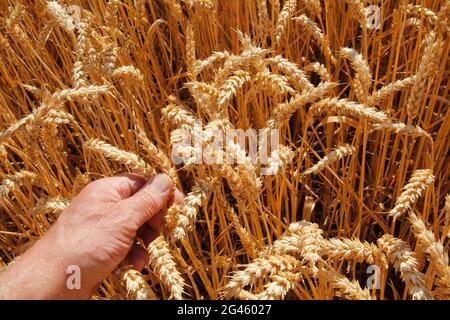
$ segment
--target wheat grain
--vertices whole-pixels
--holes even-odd
[[[310,71],[314,72],[319,75],[322,81],[325,82],[331,81],[331,76],[328,71],[324,65],[318,62],[314,62],[309,64],[304,67],[304,71],[310,72]]]
[[[347,4],[349,7],[347,12],[349,12],[359,21],[361,28],[366,28],[367,26],[367,22],[364,5],[364,1],[362,0],[344,0]]]
[[[244,291],[240,293],[239,297],[248,300],[282,300],[290,290],[294,288],[296,282],[300,281],[302,278],[302,274],[297,274],[290,272],[279,272],[281,273],[270,276],[270,282],[264,285],[265,290],[259,294],[246,296]]]
[[[267,70],[263,70],[265,71],[259,72],[256,76],[256,82],[261,82],[261,89],[276,94],[284,95],[288,93],[291,94],[295,94],[296,91],[292,88],[289,85],[287,77],[281,75],[275,74]]]
[[[141,143],[147,154],[147,156],[152,163],[163,172],[171,177],[172,181],[177,185],[179,185],[179,178],[177,173],[176,168],[173,167],[171,162],[168,157],[149,140],[144,130],[138,126],[136,131],[138,139],[140,143]]]
[[[246,82],[250,81],[251,79],[249,72],[245,71],[236,71],[232,76],[225,80],[225,81],[219,90],[217,103],[219,108],[220,108],[220,112],[226,114],[225,107],[236,94],[238,89],[242,88]]]
[[[115,69],[116,61],[117,63],[118,48],[113,44],[107,44],[103,49],[101,53],[102,65],[103,72],[105,73],[108,78],[111,78]]]
[[[347,156],[351,155],[357,151],[355,147],[348,144],[344,144],[346,145],[340,146],[326,155],[318,162],[312,167],[304,171],[302,175],[316,174],[321,171],[325,168],[334,163],[342,159]]]
[[[279,169],[283,170],[288,164],[292,163],[292,161],[295,155],[295,152],[290,148],[286,146],[280,145],[276,150],[272,151],[271,155],[268,160],[268,165],[266,174],[269,175],[274,175],[281,171]]]
[[[310,269],[313,273],[317,272],[316,264],[321,258],[319,254],[321,241],[323,240],[322,235],[323,231],[315,224],[304,221],[291,223],[287,231],[283,234],[281,238],[276,240],[273,244],[262,251],[261,256],[264,256],[270,254],[283,254],[287,253],[291,254],[296,253],[300,254],[309,264]]]
[[[166,107],[162,109],[162,112],[164,119],[170,122],[172,126],[179,127],[183,126],[188,127],[193,127],[198,124],[198,120],[196,117],[176,103],[175,97],[171,96],[169,99],[169,103]]]
[[[302,0],[302,1],[304,4],[305,8],[318,17],[321,17],[322,9],[320,0]]]
[[[190,23],[188,23],[186,29],[186,60],[189,78],[193,81],[197,80],[196,79],[196,56],[195,41],[194,32]]]
[[[262,39],[264,39],[267,35],[269,31],[270,33],[272,23],[270,21],[268,13],[267,0],[257,0],[258,21],[258,27],[259,33]]]
[[[183,21],[184,21],[184,17],[180,3],[179,4],[178,0],[164,0],[165,5],[169,8],[170,13],[175,20],[180,23]]]
[[[340,260],[349,260],[361,263],[366,262],[372,265],[375,264],[387,268],[387,263],[385,255],[381,251],[376,244],[365,242],[367,241],[362,242],[358,239],[338,238],[334,238],[330,239],[325,239],[321,242],[319,254],[323,256],[328,256],[328,258],[339,261]]]
[[[31,211],[34,213],[46,212],[51,211],[57,214],[58,214],[68,207],[69,203],[70,202],[66,199],[59,196],[54,198],[49,199],[45,202],[34,207]]]

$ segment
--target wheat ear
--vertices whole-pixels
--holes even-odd
[[[281,103],[276,106],[266,124],[267,128],[277,128],[288,122],[291,116],[298,110],[307,104],[315,101],[319,99],[336,87],[336,84],[331,82],[325,82],[316,87],[306,90],[292,98],[288,103]]]
[[[135,154],[131,152],[124,151],[105,142],[101,140],[97,139],[91,139],[85,143],[87,148],[100,153],[109,159],[118,163],[125,165],[131,169],[144,174],[144,175],[149,176],[156,174],[156,171]]]
[[[398,239],[386,234],[377,240],[378,247],[386,254],[388,262],[393,264],[397,272],[399,272],[402,279],[405,283],[413,299],[430,299],[431,295],[425,284],[425,278],[424,274],[418,271],[418,262],[410,248],[403,240]]]
[[[434,76],[443,48],[444,42],[440,39],[436,40],[436,34],[433,30],[427,37],[425,41],[425,49],[422,57],[420,61],[419,68],[416,74],[416,76],[407,105],[407,110],[408,116],[411,122],[416,117],[419,111],[426,93],[427,84]]]
[[[331,48],[330,49],[328,38],[324,35],[322,31],[319,27],[315,22],[305,15],[300,16],[292,18],[298,23],[310,33],[311,33],[314,39],[316,40],[324,54],[325,58],[330,60],[332,64],[336,64],[336,59],[333,55]]]
[[[155,273],[170,292],[170,298],[178,300],[183,300],[182,296],[184,292],[185,282],[177,268],[175,260],[172,254],[171,255],[169,244],[165,240],[163,236],[161,236],[148,245],[147,249],[149,256],[149,265],[152,271]]]
[[[221,290],[226,298],[238,297],[241,291],[247,286],[255,284],[258,279],[266,275],[271,275],[276,274],[279,272],[295,270],[300,264],[295,258],[289,255],[278,255],[274,254],[258,258],[245,266],[244,270],[237,271],[232,276],[228,284]]]
[[[397,199],[394,208],[389,212],[389,216],[395,219],[399,218],[403,214],[413,206],[416,201],[420,198],[429,185],[432,185],[434,182],[434,175],[430,169],[420,169],[415,171],[414,171],[412,175],[407,184],[403,187],[403,191]]]
[[[311,72],[311,71],[314,72],[319,75],[321,79],[323,82],[330,81],[331,81],[331,76],[328,71],[324,65],[318,62],[314,62],[309,64],[304,67],[304,71]]]
[[[267,63],[268,63],[276,67],[277,70],[285,74],[291,82],[291,83],[297,87],[301,90],[306,89],[310,89],[310,90],[314,88],[305,74],[303,70],[302,70],[294,63],[285,58],[280,55],[266,59]]]
[[[10,175],[9,175],[1,182],[0,187],[0,196],[5,197],[6,197],[12,192],[20,187],[21,185],[26,184],[32,183],[37,177],[36,173],[31,172],[26,170],[22,170]]]
[[[408,14],[413,15],[420,17],[424,17],[431,25],[435,25],[438,21],[438,18],[436,13],[432,10],[428,8],[427,8],[420,5],[407,4],[406,9]]]
[[[323,239],[322,235],[323,231],[316,224],[304,221],[300,222],[292,223],[289,226],[287,231],[283,234],[281,238],[277,240],[270,246],[261,252],[261,256],[269,254],[283,254],[287,253],[291,254],[296,253],[300,254],[305,261],[309,263],[309,266],[312,272],[318,271],[316,265],[321,258],[319,254],[320,246]]]
[[[412,76],[401,80],[398,80],[394,82],[384,86],[380,89],[375,92],[370,96],[368,98],[366,102],[370,106],[375,106],[380,104],[388,97],[392,94],[396,92],[401,91],[412,86],[416,80],[417,76]]]
[[[325,156],[318,162],[312,167],[306,170],[301,174],[303,175],[316,174],[321,171],[328,166],[340,160],[346,156],[352,155],[352,154],[357,151],[355,147],[348,144],[344,144],[346,145],[340,146]]]
[[[423,129],[418,126],[415,126],[402,123],[398,122],[399,123],[381,123],[373,124],[370,133],[374,132],[372,131],[384,130],[396,133],[397,134],[401,134],[416,138],[419,137],[425,137],[429,139],[431,139],[431,135]]]
[[[129,65],[130,66],[124,66],[116,68],[112,73],[112,78],[126,77],[130,77],[140,81],[144,81],[144,76],[140,70],[133,66]]]
[[[67,12],[65,8],[62,6],[56,1],[47,1],[47,5],[46,7],[47,11],[53,18],[59,26],[70,33],[74,31],[75,27],[70,16]]]
[[[136,270],[128,268],[120,273],[119,277],[120,281],[124,287],[127,291],[128,298],[132,300],[158,300],[158,298],[140,272]]]
[[[296,282],[300,281],[302,278],[302,273],[285,272],[281,272],[270,276],[270,282],[264,285],[264,291],[258,294],[253,294],[246,291],[242,291],[239,295],[239,298],[246,300],[282,300],[290,290],[294,288]]]
[[[325,239],[321,242],[319,254],[321,255],[337,261],[342,260],[351,260],[359,263],[366,262],[370,264],[374,264],[381,265],[387,268],[387,264],[386,257],[380,249],[374,243],[362,242],[358,239],[338,238],[333,238],[331,239]]]
[[[149,140],[144,130],[137,125],[137,136],[139,141],[142,145],[145,150],[150,161],[152,163],[163,172],[169,176],[176,185],[179,185],[180,183],[176,168],[174,168],[171,162],[167,156]]]
[[[410,211],[409,220],[412,226],[412,230],[419,242],[420,246],[427,255],[428,259],[435,270],[439,278],[437,282],[441,290],[450,294],[450,272],[448,252],[444,248],[442,243],[437,241],[433,232],[428,229],[423,221],[414,213]]]
[[[192,229],[195,222],[197,218],[198,212],[203,203],[206,199],[209,191],[210,191],[212,186],[211,181],[207,180],[198,183],[193,187],[191,192],[185,197],[180,205],[175,205],[173,210],[175,215],[172,219],[174,226],[173,225],[172,238],[175,240],[179,240],[184,239],[187,235]],[[168,215],[170,214],[168,211]]]
[[[168,105],[162,109],[163,119],[169,121],[173,127],[179,127],[184,126],[193,128],[197,124],[199,120],[191,113],[177,104],[175,96],[170,96]]]
[[[383,112],[367,106],[363,104],[359,104],[355,102],[346,99],[332,98],[326,98],[311,106],[309,110],[310,114],[314,115],[335,113],[352,116],[359,118],[373,121],[377,123],[382,123],[389,122],[388,116]]]
[[[372,83],[372,76],[369,65],[362,55],[353,49],[349,48],[342,48],[340,52],[342,57],[350,60],[352,66],[356,73],[353,84],[354,84],[356,94],[359,102],[365,103],[369,94],[370,87]]]
[[[353,282],[343,275],[335,271],[329,271],[327,270],[322,272],[330,284],[336,291],[336,295],[347,299],[356,300],[370,300],[372,299],[369,292],[367,288],[363,290],[357,281],[353,280]]]
[[[276,43],[279,44],[286,28],[289,20],[295,13],[296,8],[297,4],[297,0],[286,0],[282,9],[278,17],[276,25],[275,38]]]
[[[251,80],[250,74],[246,71],[238,70],[231,76],[227,79],[225,81],[219,90],[218,99],[217,103],[222,113],[226,114],[225,110],[226,106],[235,95],[238,89],[242,88],[245,83]]]

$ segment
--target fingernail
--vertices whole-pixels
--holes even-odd
[[[172,188],[172,182],[170,178],[167,175],[163,174],[157,174],[157,175],[151,178],[148,183],[152,189],[153,189],[162,193],[166,193],[168,191]]]

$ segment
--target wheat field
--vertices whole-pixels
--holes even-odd
[[[448,258],[450,239],[450,183],[449,32],[450,0],[393,1],[327,0],[70,0],[46,1],[6,0],[0,2],[0,268],[6,267],[43,236],[76,194],[91,181],[125,172],[138,172],[149,176],[157,172],[167,173],[186,196],[183,203],[167,209],[162,236],[148,246],[149,264],[141,273],[130,268],[105,278],[94,299],[450,299],[450,270]],[[252,128],[262,133],[278,129],[280,148],[270,153],[266,164],[251,160],[242,145],[233,144],[238,159],[234,164],[174,163],[170,157],[174,147],[199,122],[206,129],[199,146],[207,145],[217,131]],[[280,168],[269,175],[262,174],[263,166]],[[375,9],[378,20],[368,14],[369,8]],[[196,147],[188,147],[183,152],[189,154]]]

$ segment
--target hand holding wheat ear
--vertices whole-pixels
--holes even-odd
[[[173,188],[172,183],[168,176],[162,174],[154,176],[147,181],[142,177],[133,173],[120,176],[98,180],[88,185],[80,193],[61,214],[57,221],[44,238],[40,240],[17,262],[0,275],[0,298],[36,298],[36,293],[42,299],[69,298],[89,298],[97,288],[97,285],[121,263],[132,266],[139,271],[146,265],[146,250],[133,242],[139,229],[139,236],[146,246],[158,237],[163,221],[159,213],[168,201]],[[129,271],[123,274],[122,280],[131,294],[138,298],[154,298],[148,287],[139,282],[139,272]],[[72,265],[79,266],[81,274],[81,290],[67,290],[66,285],[66,269]],[[47,286],[43,288],[39,284],[47,281]],[[19,286],[22,290],[16,290]]]

